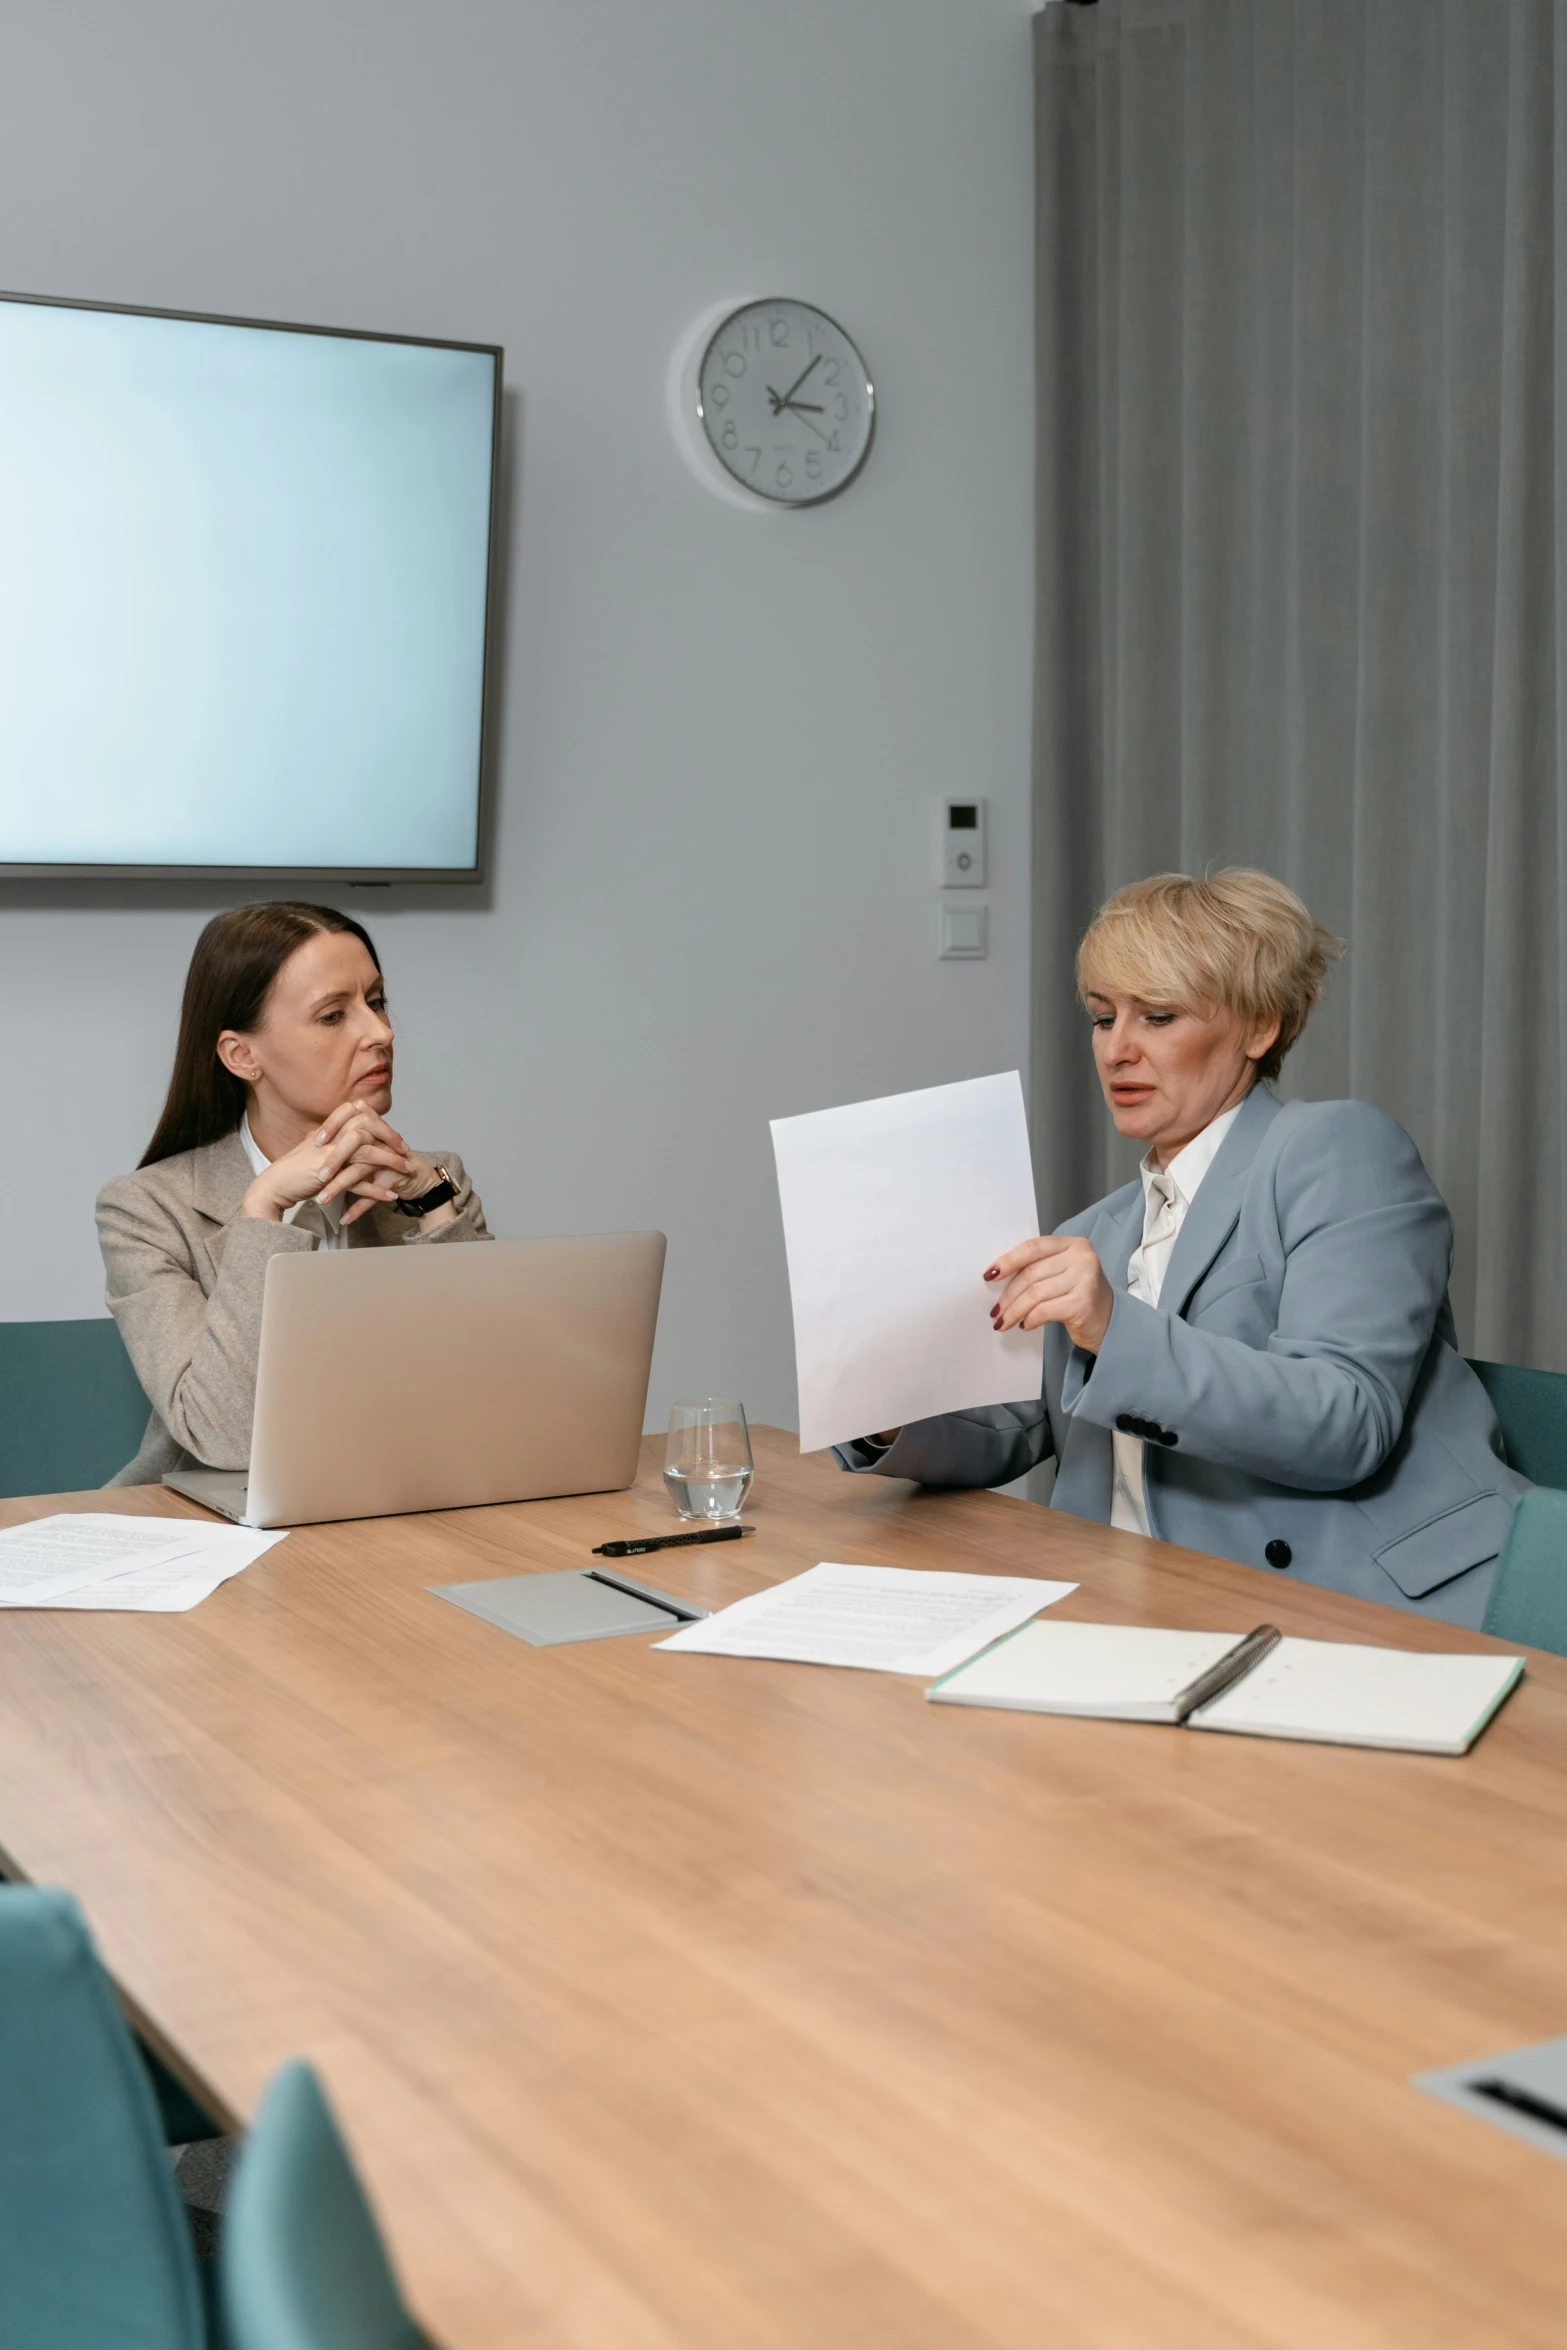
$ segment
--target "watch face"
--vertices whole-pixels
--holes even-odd
[[[729,475],[759,496],[781,505],[815,504],[840,492],[862,467],[874,432],[874,392],[863,361],[851,340],[835,322],[809,305],[787,299],[748,304],[721,322],[703,354],[697,378],[697,412],[708,444]]]

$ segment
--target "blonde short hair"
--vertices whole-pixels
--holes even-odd
[[[1342,942],[1314,921],[1302,901],[1282,883],[1260,871],[1233,867],[1204,879],[1177,874],[1157,875],[1119,890],[1102,905],[1082,941],[1077,958],[1078,993],[1124,993],[1148,1002],[1212,1012],[1227,1007],[1244,1027],[1277,1016],[1279,1035],[1258,1064],[1259,1078],[1273,1079],[1319,998],[1327,967],[1342,952]]]

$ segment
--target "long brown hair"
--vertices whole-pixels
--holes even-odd
[[[313,904],[281,902],[246,906],[218,915],[206,925],[197,942],[185,983],[173,1070],[161,1118],[139,1165],[144,1167],[224,1137],[238,1128],[246,1107],[246,1086],[217,1058],[217,1039],[227,1029],[249,1034],[260,1024],[269,992],[283,964],[312,934],[351,934],[365,946],[379,973],[381,966],[370,936],[358,922],[330,908]]]

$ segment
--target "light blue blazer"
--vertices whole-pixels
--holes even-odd
[[[1158,1538],[1359,1596],[1478,1628],[1511,1506],[1529,1482],[1506,1465],[1490,1399],[1459,1354],[1448,1296],[1451,1218],[1408,1135],[1387,1115],[1359,1102],[1283,1103],[1261,1085],[1245,1101],[1198,1190],[1174,1245],[1157,1308],[1127,1294],[1128,1263],[1142,1236],[1145,1196],[1139,1179],[1059,1228],[1091,1239],[1116,1298],[1098,1357],[1075,1348],[1060,1325],[1046,1326],[1043,1401],[954,1413],[906,1426],[885,1450],[870,1443],[836,1448],[843,1466],[949,1487],[1001,1485],[1053,1455],[1058,1465],[1051,1507],[1105,1523],[1111,1516],[1113,1430],[1144,1436],[1148,1524]]]

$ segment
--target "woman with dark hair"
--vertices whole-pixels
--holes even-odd
[[[200,934],[186,981],[173,1074],[162,1116],[136,1173],[111,1180],[98,1196],[97,1217],[110,1308],[154,1411],[140,1451],[113,1484],[153,1483],[175,1467],[248,1468],[264,1279],[272,1256],[324,1248],[449,1243],[489,1238],[478,1198],[454,1154],[419,1154],[387,1121],[392,1095],[393,1035],[378,956],[362,925],[328,907],[283,903],[240,908],[214,918]]]

